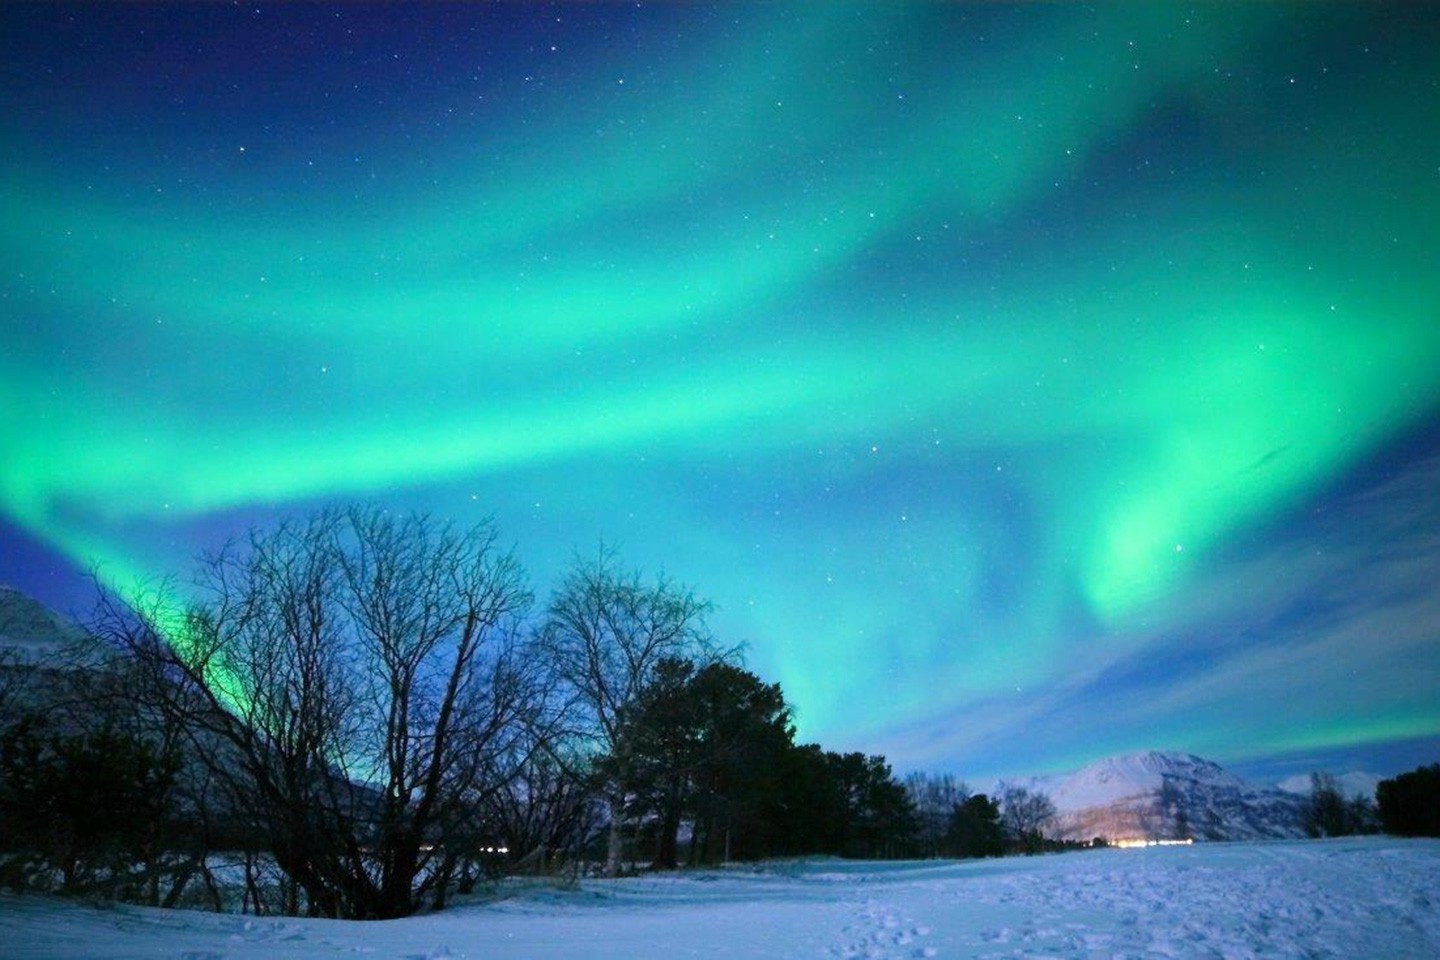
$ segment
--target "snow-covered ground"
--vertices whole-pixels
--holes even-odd
[[[627,960],[685,957],[745,958],[1178,957],[1440,957],[1440,842],[1369,838],[1080,852],[1054,856],[957,863],[869,864],[824,860],[615,881],[588,881],[575,891],[528,887],[506,900],[461,905],[440,914],[379,923],[257,918],[122,907],[102,909],[39,897],[0,896],[0,958],[171,958],[175,960],[360,957],[435,960],[441,958]]]

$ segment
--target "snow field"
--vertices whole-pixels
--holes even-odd
[[[872,864],[821,859],[615,881],[587,881],[576,891],[521,886],[510,899],[462,904],[440,914],[381,923],[245,917],[127,907],[99,908],[40,897],[0,896],[0,957],[201,960],[356,957],[402,960],[639,960],[676,957],[896,960],[903,958],[1287,958],[1440,958],[1440,841],[1357,839],[1098,851],[978,862]]]

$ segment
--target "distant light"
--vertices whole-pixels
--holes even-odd
[[[1126,849],[1165,846],[1189,846],[1194,844],[1193,838],[1167,840],[1131,839],[1116,840],[1111,842],[1110,846]]]

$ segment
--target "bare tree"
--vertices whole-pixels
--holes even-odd
[[[597,837],[601,825],[596,801],[587,776],[588,766],[582,758],[560,756],[552,743],[541,750],[532,751],[519,777],[510,781],[487,805],[487,819],[495,836],[504,844],[501,856],[488,862],[515,872],[553,875],[563,870],[573,879],[579,872],[583,850]],[[467,892],[463,883],[460,892]]]
[[[459,855],[446,844],[446,830],[464,822],[489,792],[499,789],[524,758],[511,749],[520,729],[544,712],[536,677],[515,649],[518,625],[531,599],[514,556],[497,548],[495,530],[486,524],[463,532],[420,516],[357,508],[324,512],[232,544],[204,561],[197,582],[199,601],[177,609],[161,594],[140,612],[112,605],[101,630],[153,668],[151,692],[165,709],[179,716],[231,811],[251,819],[290,885],[282,910],[354,918],[396,917],[443,903]]]
[[[905,776],[904,785],[915,812],[917,823],[917,839],[925,856],[942,856],[953,813],[971,796],[968,786],[951,773],[931,774],[917,771]]]
[[[1031,791],[1023,787],[1005,785],[1000,793],[1002,823],[1014,842],[1027,852],[1035,852],[1040,848],[1044,829],[1056,816],[1056,807],[1048,795],[1040,791]]]
[[[711,606],[663,576],[646,583],[638,572],[622,570],[613,551],[602,548],[594,559],[578,559],[554,596],[536,642],[554,674],[569,690],[569,706],[575,727],[588,743],[592,754],[607,757],[601,784],[609,818],[606,865],[606,875],[617,875],[621,868],[632,764],[623,730],[625,713],[651,681],[657,665],[666,659],[694,659],[714,656],[715,646],[704,624]]]

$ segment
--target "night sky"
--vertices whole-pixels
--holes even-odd
[[[114,582],[189,572],[195,555],[254,525],[355,499],[470,522],[490,515],[518,549],[542,601],[575,551],[616,544],[629,566],[669,573],[718,605],[711,626],[793,701],[803,738],[972,778],[1062,770],[1119,750],[1185,749],[1257,774],[1365,767],[1386,774],[1440,758],[1440,7],[1423,4],[855,5],[0,6],[0,579],[64,610],[85,611],[89,565]]]

